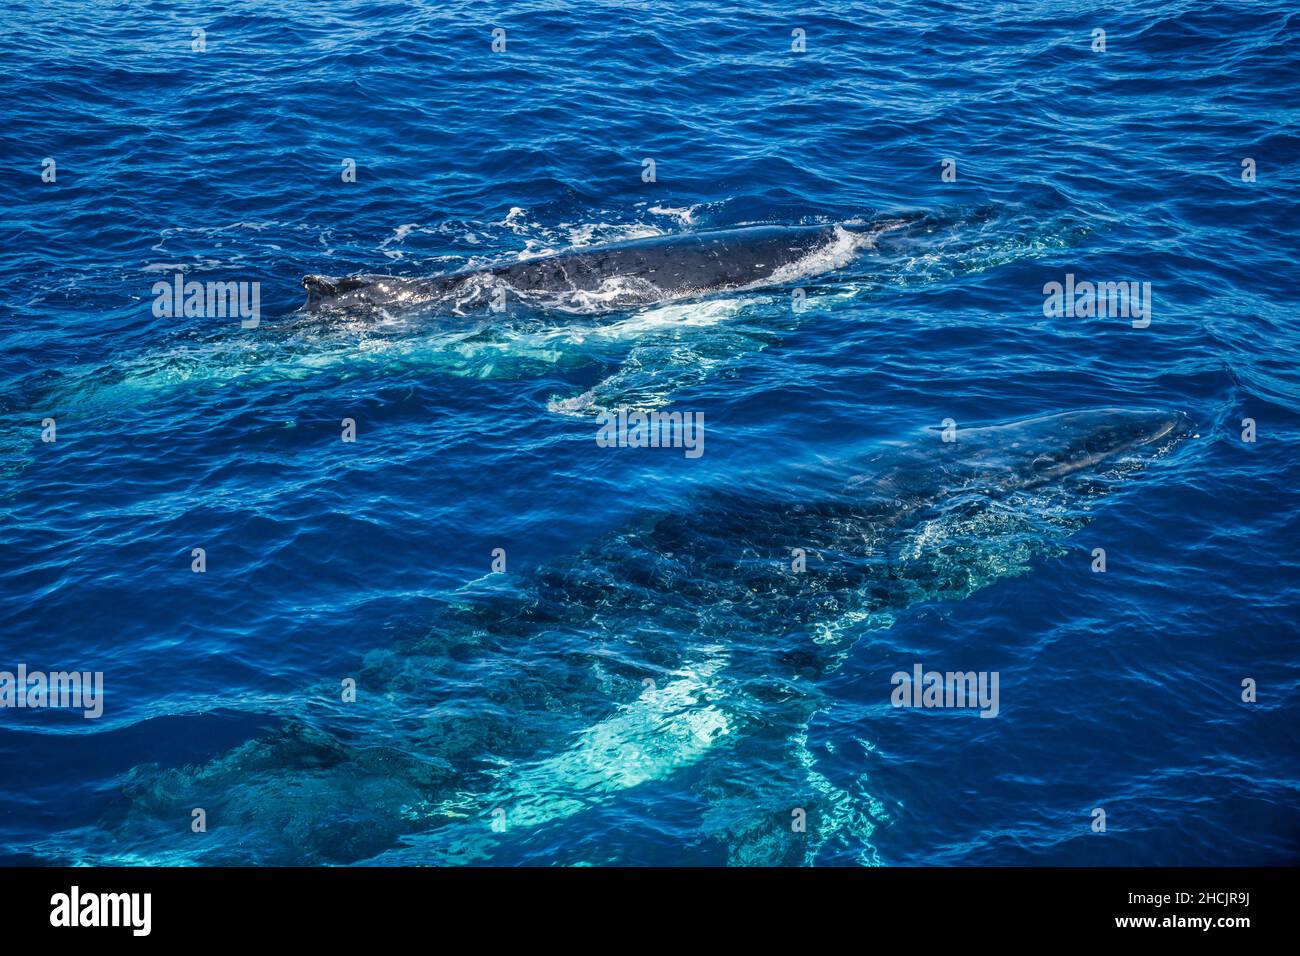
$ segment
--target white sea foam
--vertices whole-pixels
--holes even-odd
[[[692,206],[679,208],[656,206],[650,207],[648,211],[653,214],[675,218],[684,225],[692,225],[695,221],[695,210],[699,208],[697,204]]]
[[[378,248],[384,255],[393,260],[399,260],[404,258],[404,252],[399,249],[389,249],[390,245],[403,243],[410,233],[419,227],[419,223],[409,223],[399,225],[392,234],[381,242]]]
[[[527,212],[522,207],[512,207],[504,219],[498,225],[504,226],[520,234],[526,229]]]
[[[799,259],[779,267],[766,279],[757,285],[766,286],[787,284],[847,267],[861,251],[873,244],[876,233],[859,233],[851,232],[838,225],[834,227],[831,241]]]
[[[664,234],[663,230],[647,224],[633,223],[620,224],[598,223],[568,226],[568,238],[572,249],[582,248],[595,244],[601,244],[656,237]]]

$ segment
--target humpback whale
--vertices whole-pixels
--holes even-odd
[[[540,307],[573,312],[601,312],[723,292],[777,286],[844,267],[879,236],[914,222],[920,217],[910,216],[869,222],[850,222],[832,225],[758,226],[662,236],[587,247],[424,279],[368,274],[337,278],[307,274],[301,282],[307,292],[306,311],[328,309],[418,307],[438,302],[457,312],[484,306],[501,292]]]
[[[855,845],[866,840],[876,820],[818,776],[800,742],[819,705],[822,682],[859,639],[919,603],[963,598],[1008,576],[1024,574],[1089,521],[1097,498],[1120,487],[1191,434],[1190,419],[1177,410],[1100,408],[957,430],[955,437],[935,430],[835,462],[691,494],[680,508],[655,510],[532,574],[492,575],[449,596],[427,629],[368,657],[357,673],[358,701],[339,709],[337,676],[324,680],[309,707],[279,727],[199,766],[137,766],[124,781],[124,804],[104,821],[106,850],[94,862],[319,863],[471,863],[492,859],[502,846],[687,770],[702,799],[723,808],[706,816],[701,837],[721,845],[731,863],[795,863],[810,859],[837,828],[852,826]],[[196,806],[206,807],[209,832],[202,841],[177,841],[172,834]],[[807,833],[792,834],[788,816],[795,805],[808,811]],[[792,569],[792,549],[805,553],[806,567]],[[49,858],[64,858],[54,844],[39,848]]]
[[[0,397],[0,418],[15,422],[57,413],[91,420],[201,390],[214,394],[236,382],[270,384],[337,374],[394,377],[412,374],[497,379],[534,378],[609,363],[607,375],[577,394],[553,394],[546,405],[554,413],[584,418],[619,406],[649,411],[747,356],[769,347],[802,320],[780,290],[725,293],[727,282],[795,284],[789,275],[833,276],[847,286],[819,298],[827,309],[872,289],[985,269],[1055,248],[1057,226],[1045,209],[991,210],[903,213],[838,225],[741,227],[589,247],[426,279],[388,277],[308,278],[310,307],[246,331],[236,323],[202,323],[163,331],[152,347],[114,357],[110,364],[90,360],[63,368],[52,384],[46,371],[38,369]],[[522,287],[556,285],[570,264],[601,262],[627,279],[593,282],[586,288],[511,294],[503,274]],[[16,428],[0,438],[0,474],[17,474],[35,459]],[[450,321],[408,321],[427,307]],[[509,308],[503,316],[488,306],[504,290]],[[700,287],[719,290],[694,302],[689,294]],[[679,272],[661,269],[656,263],[681,263]],[[726,279],[727,262],[739,270]]]

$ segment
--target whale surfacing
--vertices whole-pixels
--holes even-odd
[[[909,225],[916,217],[903,217],[866,223],[790,226],[757,226],[665,236],[587,247],[429,278],[411,278],[373,274],[336,278],[320,275],[306,275],[301,282],[308,295],[305,310],[329,309],[411,307],[445,303],[457,312],[484,305],[505,294],[542,307],[571,312],[599,312],[721,292],[775,286],[843,268],[880,235]]]

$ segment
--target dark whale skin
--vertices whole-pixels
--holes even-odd
[[[840,250],[846,256],[873,243],[874,236],[906,226],[913,219],[901,218],[868,223],[788,226],[759,226],[662,236],[584,248],[427,278],[410,278],[371,274],[337,278],[310,274],[301,281],[308,294],[304,309],[343,309],[356,306],[418,305],[435,300],[454,297],[476,301],[487,288],[504,288],[520,295],[595,297],[597,305],[604,299],[614,308],[782,283],[782,271],[822,251]]]

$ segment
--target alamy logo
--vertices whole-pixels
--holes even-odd
[[[151,290],[155,297],[153,315],[160,318],[189,317],[217,318],[240,317],[243,329],[256,328],[260,322],[260,281],[209,281],[205,283],[195,280],[185,281],[182,273],[174,273],[171,281],[160,280],[154,284]]]
[[[704,453],[704,416],[702,412],[645,412],[620,408],[615,411],[603,411],[600,416],[600,427],[596,436],[597,446],[603,447],[657,448],[661,447],[684,448],[686,458],[698,458]]]
[[[0,708],[78,708],[83,710],[83,718],[98,719],[103,713],[102,689],[103,672],[29,672],[25,664],[19,664],[16,673],[0,670]]]
[[[1095,317],[1100,318],[1132,318],[1132,328],[1147,328],[1151,322],[1152,292],[1150,282],[1106,282],[1076,281],[1073,272],[1065,275],[1065,282],[1050,281],[1043,286],[1044,297],[1043,314],[1049,318]]]
[[[131,927],[135,936],[148,936],[151,931],[151,893],[81,893],[78,886],[73,885],[68,893],[58,893],[51,897],[50,925],[56,927]]]
[[[901,671],[893,673],[891,682],[895,686],[890,698],[894,708],[980,708],[980,718],[996,717],[999,712],[999,672],[954,672],[924,671],[921,663],[915,663],[911,674]]]

